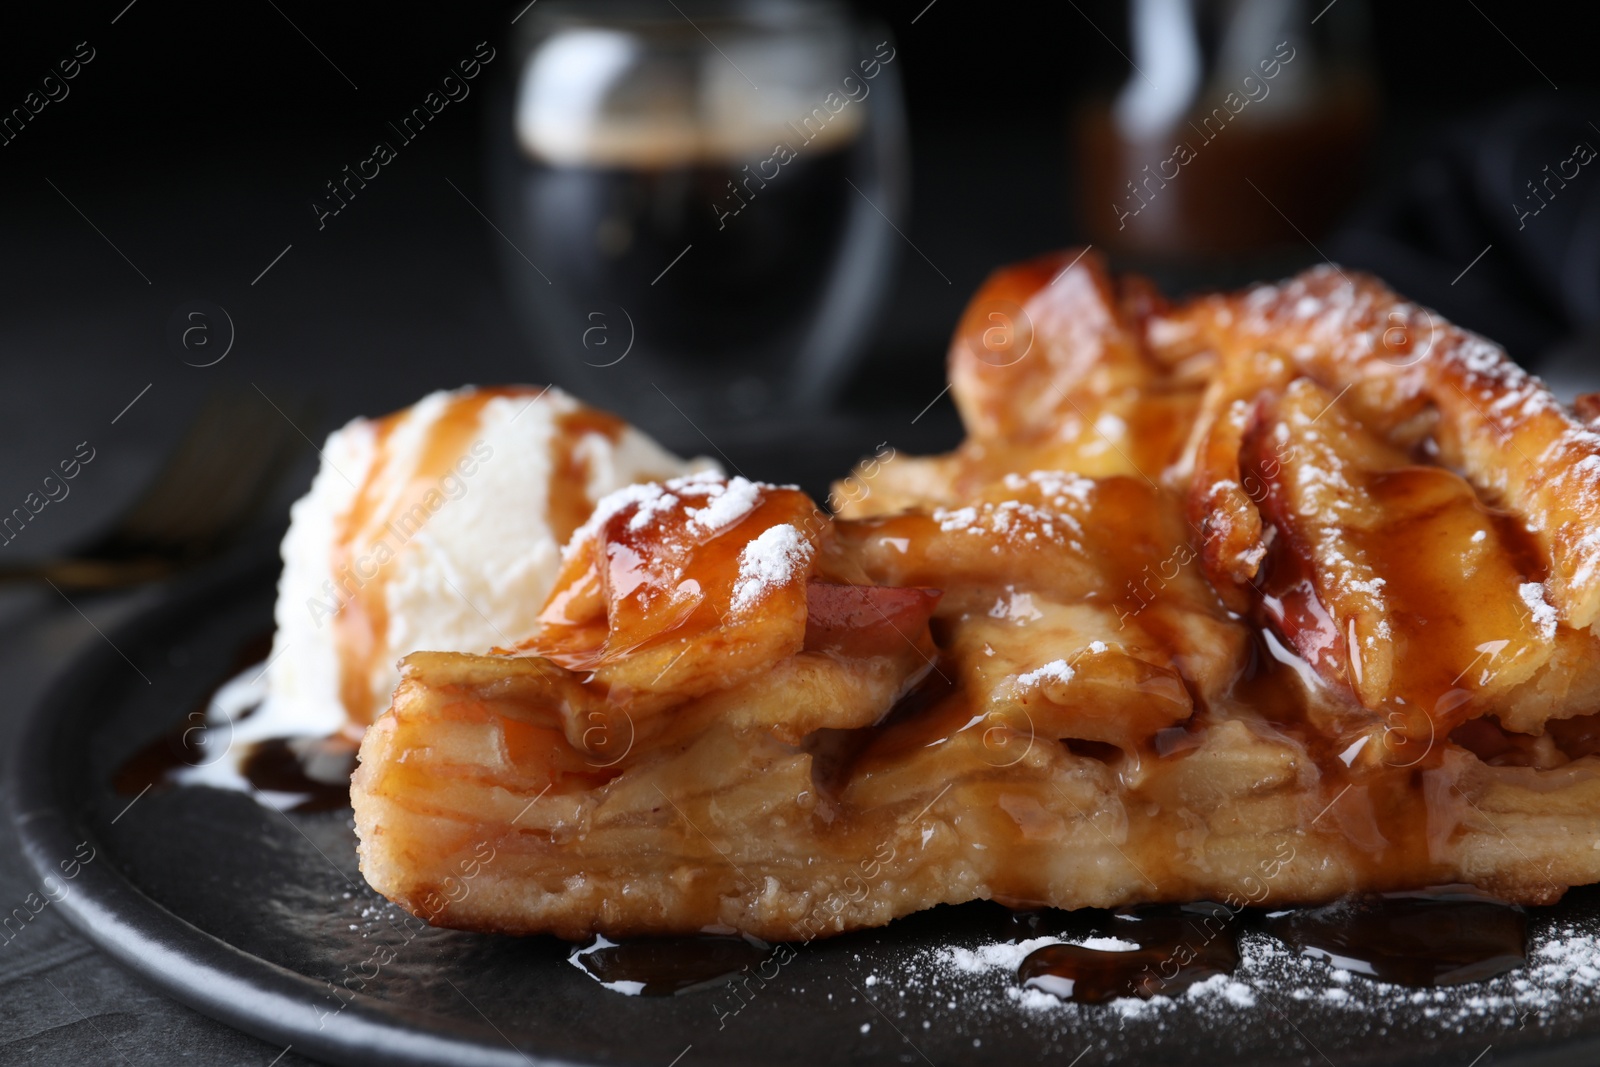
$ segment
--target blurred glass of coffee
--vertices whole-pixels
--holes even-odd
[[[515,83],[497,121],[510,121],[493,169],[498,213],[508,227],[504,269],[536,345],[538,374],[675,439],[686,420],[705,428],[806,417],[824,409],[865,340],[888,280],[906,200],[905,136],[897,52],[887,33],[858,26],[841,6],[784,0],[744,3],[541,0],[520,20]]]

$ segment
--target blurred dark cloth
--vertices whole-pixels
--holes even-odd
[[[1600,156],[1600,132],[1588,117],[1600,115],[1600,97],[1571,92],[1529,95],[1446,126],[1408,167],[1394,178],[1333,237],[1327,251],[1339,263],[1377,273],[1401,293],[1504,345],[1517,360],[1537,369],[1557,358],[1551,351],[1580,344],[1593,360],[1600,325]]]

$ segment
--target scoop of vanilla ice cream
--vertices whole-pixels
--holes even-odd
[[[269,699],[261,712],[277,721],[249,725],[279,735],[357,733],[387,708],[398,677],[397,661],[414,650],[479,652],[514,643],[531,632],[557,574],[562,546],[601,497],[625,485],[715,468],[708,460],[681,461],[635,429],[556,390],[469,389],[431,394],[409,408],[381,420],[356,419],[329,437],[310,491],[292,507],[275,610],[276,633],[268,669]]]

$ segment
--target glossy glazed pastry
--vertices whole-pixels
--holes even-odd
[[[838,486],[836,517],[792,489],[698,476],[612,494],[569,542],[556,588],[527,639],[487,657],[419,652],[406,660],[393,706],[367,733],[352,791],[366,877],[381,892],[438,925],[570,937],[732,930],[796,940],[877,924],[941,903],[987,898],[1014,906],[1101,907],[1145,901],[1320,903],[1348,893],[1469,882],[1515,902],[1544,903],[1600,876],[1600,646],[1600,440],[1494,346],[1403,301],[1373,279],[1320,267],[1286,283],[1170,306],[1141,279],[1113,279],[1093,254],[1063,253],[998,272],[974,298],[951,345],[951,382],[970,436],[953,454],[922,459],[881,455]]]
[[[615,416],[579,403],[559,390],[514,386],[433,393],[403,410],[378,419],[357,418],[330,436],[319,453],[322,462],[310,491],[294,505],[282,549],[284,565],[275,612],[276,634],[267,672],[273,700],[254,726],[265,736],[346,734],[354,739],[389,705],[401,656],[418,649],[484,650],[530,628],[559,568],[561,548],[600,498],[620,486],[709,468],[708,461],[681,461]]]

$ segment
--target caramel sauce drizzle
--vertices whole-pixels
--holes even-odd
[[[371,683],[389,626],[386,590],[390,570],[380,564],[371,577],[353,572],[362,555],[391,534],[403,541],[408,526],[395,527],[409,516],[432,511],[429,494],[439,493],[439,481],[465,453],[481,430],[483,409],[492,399],[503,397],[535,399],[541,393],[528,387],[483,388],[451,397],[434,422],[427,427],[420,453],[410,468],[402,470],[390,440],[409,412],[402,411],[370,423],[375,455],[374,463],[349,509],[339,517],[332,556],[334,578],[345,599],[333,622],[340,663],[340,695],[354,723],[368,724],[379,697]],[[581,406],[558,415],[550,441],[550,473],[546,505],[553,536],[562,545],[588,516],[595,502],[588,496],[589,468],[581,443],[593,434],[618,443],[627,427],[623,421],[607,413]],[[517,456],[504,461],[521,462]]]
[[[550,477],[547,503],[550,527],[558,544],[565,545],[573,533],[589,517],[595,502],[587,495],[591,471],[587,459],[580,454],[580,444],[589,435],[598,435],[615,444],[620,441],[627,425],[623,420],[609,413],[586,407],[557,416],[557,432],[552,440]]]
[[[478,428],[482,408],[497,395],[516,395],[521,390],[479,390],[452,397],[429,429],[420,455],[411,470],[400,470],[389,444],[394,433],[409,412],[399,412],[370,423],[375,457],[369,472],[349,509],[338,520],[331,561],[335,583],[346,595],[332,622],[340,661],[340,697],[352,721],[363,725],[371,721],[375,697],[371,680],[388,631],[387,582],[390,571],[379,563],[371,576],[353,572],[359,554],[376,545],[385,535],[390,523],[420,507],[426,515],[436,509],[427,507],[427,493],[439,494],[438,481],[465,451]],[[383,507],[393,493],[394,504]]]

